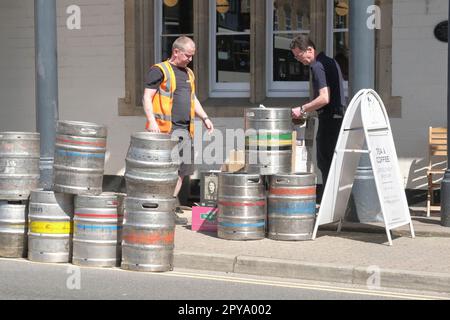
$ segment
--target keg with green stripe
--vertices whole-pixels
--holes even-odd
[[[15,202],[0,201],[0,257],[11,258],[22,258],[26,256],[27,226],[27,203],[23,202],[13,203]]]
[[[268,196],[268,238],[275,240],[284,240],[288,241],[311,240],[316,217],[316,178],[315,174],[305,173],[306,174],[284,175],[275,175],[270,178],[270,188]]]
[[[74,199],[73,195],[60,193],[55,193],[52,191],[36,190],[31,192],[29,207],[28,248],[28,259],[35,262],[54,263],[65,263],[70,262],[72,251],[72,238],[73,230],[72,226],[73,212],[73,203]]]
[[[292,122],[291,109],[281,108],[254,108],[248,110],[245,115],[246,145],[245,159],[246,163],[246,173],[255,173],[263,175],[284,174],[292,173],[292,137],[293,127]]]
[[[265,238],[266,222],[266,199],[263,179],[260,175],[254,174],[239,174],[221,173],[219,176],[218,213],[218,237],[223,239],[232,240],[257,240]]]
[[[98,195],[102,193],[102,188],[105,160],[107,130],[105,126],[99,125],[94,123],[71,121],[59,121],[57,124],[57,131],[55,147],[54,172],[54,186],[53,190],[57,192],[75,194],[75,195],[84,194]]]
[[[74,229],[73,240],[73,256],[72,260],[73,264],[81,266],[100,267],[114,267],[120,265],[121,253],[121,240],[123,217],[123,208],[124,194],[110,193],[105,192],[98,196],[90,195],[79,195],[75,197]]]

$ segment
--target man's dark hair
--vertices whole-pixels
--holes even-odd
[[[312,47],[312,48],[316,49],[314,42],[312,41],[308,35],[303,35],[303,34],[298,36],[293,39],[290,45],[290,49],[292,50],[296,48],[297,48],[303,51],[306,51],[308,47]]]

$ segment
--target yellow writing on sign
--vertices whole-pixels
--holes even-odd
[[[61,222],[39,221],[35,221],[30,223],[30,230],[32,233],[51,234],[67,234],[67,235],[72,233],[72,226],[71,222]]]

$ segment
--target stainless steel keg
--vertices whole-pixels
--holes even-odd
[[[172,197],[175,189],[178,178],[178,171],[180,163],[178,152],[178,140],[172,140],[171,135],[167,134],[158,134],[146,132],[132,134],[131,142],[126,159],[126,171],[125,175],[127,191],[127,195],[131,197],[144,198],[153,197]]]
[[[311,240],[316,218],[316,177],[314,174],[304,173],[305,174],[285,175],[275,175],[270,178],[270,188],[268,196],[268,238],[275,240]]]
[[[218,218],[218,237],[229,240],[256,240],[265,238],[266,218],[266,198],[263,178],[259,175],[219,173]]]
[[[122,247],[122,263],[121,268],[127,270],[150,272],[161,272],[173,270],[174,235],[175,237],[175,221],[174,212],[176,201],[173,197],[169,198],[151,198],[147,199],[130,197],[126,197],[125,204],[125,214]]]
[[[0,201],[0,257],[11,258],[22,258],[26,256],[27,244],[27,202],[19,203],[9,203],[6,201]]]
[[[70,121],[59,121],[57,125],[57,131],[55,149],[54,172],[54,192],[76,194],[74,195],[85,194],[98,195],[102,193],[102,188],[105,160],[107,131],[106,127],[94,123]]]
[[[28,247],[28,259],[32,261],[51,263],[65,263],[70,262],[72,251],[72,236],[73,202],[74,198],[71,194],[55,193],[53,191],[35,190],[31,192],[29,207]]]
[[[121,240],[123,217],[123,211],[121,209],[124,198],[124,194],[108,193],[103,193],[99,196],[89,195],[79,195],[75,197],[74,215],[73,254],[72,263],[76,265],[96,267],[114,267],[120,265],[121,253]]]
[[[40,133],[16,132],[2,132],[0,135],[0,200],[8,200],[13,201],[28,200],[31,190],[39,188],[40,168],[39,170],[40,152]]]
[[[254,173],[264,175],[283,174],[288,174],[292,172],[292,138],[293,126],[292,122],[291,109],[281,108],[253,108],[245,112],[246,147],[245,160],[247,173]]]

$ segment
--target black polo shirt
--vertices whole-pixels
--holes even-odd
[[[344,88],[344,82],[341,70],[337,62],[333,59],[327,56],[321,51],[317,56],[315,62],[310,65],[312,76],[314,99],[319,96],[319,91],[325,87],[329,87],[330,93],[330,103],[317,110],[319,117],[329,117],[336,114],[342,116],[344,111],[344,107],[346,104]]]
[[[187,69],[177,67],[171,64],[175,74],[176,82],[176,89],[173,97],[172,118],[173,130],[180,129],[185,129],[189,130],[190,121],[191,99],[191,86]],[[150,89],[158,89],[164,79],[163,73],[159,67],[152,67],[146,75],[144,87]]]

